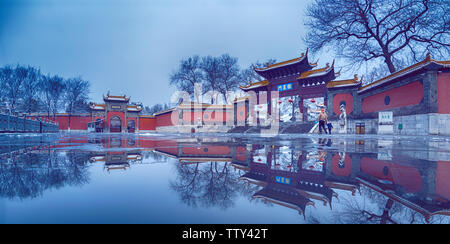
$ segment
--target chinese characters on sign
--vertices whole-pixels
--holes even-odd
[[[291,83],[286,83],[288,84],[277,85],[277,91],[285,91],[292,90],[293,88],[293,84]]]

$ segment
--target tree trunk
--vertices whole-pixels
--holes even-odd
[[[392,61],[392,55],[388,54],[386,54],[384,55],[385,59],[385,62],[387,65],[390,73],[392,74],[392,73],[396,72],[396,69]]]

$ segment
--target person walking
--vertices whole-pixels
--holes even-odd
[[[319,123],[319,133],[322,134],[322,128],[324,131],[326,135],[327,133],[327,131],[325,125],[328,120],[327,119],[327,114],[325,113],[325,109],[322,109],[318,117]]]

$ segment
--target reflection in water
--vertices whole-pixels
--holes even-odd
[[[45,190],[90,184],[89,171],[92,165],[103,164],[103,169],[109,173],[113,171],[124,172],[139,164],[174,162],[175,176],[169,180],[169,187],[186,206],[194,207],[226,209],[234,207],[238,199],[245,198],[260,205],[275,206],[295,210],[307,223],[448,223],[450,192],[450,163],[445,153],[429,158],[396,148],[397,144],[386,140],[360,140],[353,142],[346,140],[323,138],[305,138],[281,141],[252,140],[248,138],[217,138],[203,137],[169,138],[128,135],[81,135],[77,136],[64,136],[48,142],[31,141],[22,142],[15,137],[12,142],[0,145],[0,198],[22,199],[42,197]],[[318,217],[319,212],[327,211],[326,217]]]
[[[78,186],[88,183],[89,179],[87,172],[87,165],[88,153],[73,152],[57,153],[53,152],[48,149],[40,150],[35,150],[31,149],[19,153],[13,152],[1,155],[0,174],[0,197],[11,199],[17,198],[22,199],[40,197],[45,190],[61,188],[65,186]]]

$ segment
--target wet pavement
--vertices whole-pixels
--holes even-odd
[[[216,134],[197,136],[183,134],[4,134],[0,135],[0,223],[234,223],[271,223],[450,223],[450,137],[324,135],[286,135],[274,137],[262,137],[258,135]]]

